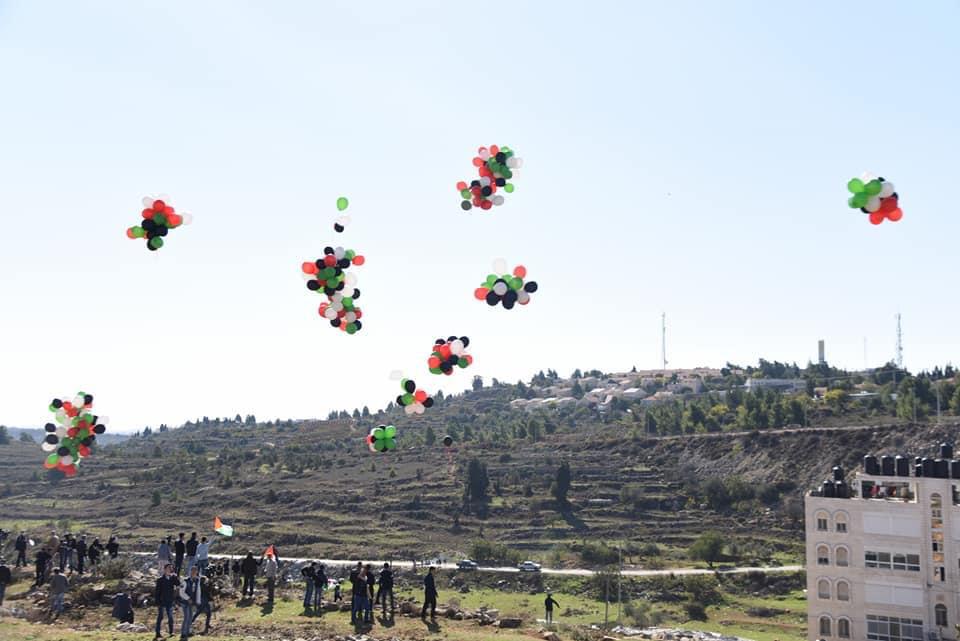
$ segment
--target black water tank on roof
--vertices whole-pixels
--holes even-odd
[[[883,475],[887,476],[891,476],[895,475],[895,461],[893,456],[887,455],[883,455],[880,460],[881,464],[881,471]]]
[[[940,444],[940,457],[944,459],[953,459],[953,446],[945,442]]]
[[[824,481],[822,485],[822,496],[830,498],[834,498],[836,495],[836,490],[833,482],[829,481]]]
[[[949,460],[945,459],[936,459],[936,478],[942,479],[946,479],[950,478],[950,473]]]
[[[923,476],[929,478],[935,478],[935,469],[936,467],[934,459],[924,457],[921,462],[923,469]]]
[[[923,475],[923,468],[922,464],[916,464],[914,467],[914,475],[917,477],[922,477]]]
[[[909,476],[909,462],[907,458],[899,455],[895,457],[896,476]]]
[[[960,479],[960,460],[954,459],[950,461],[951,474],[951,478],[956,479]]]
[[[848,489],[847,484],[843,481],[836,481],[834,482],[836,497],[841,498],[848,498]]]
[[[832,468],[833,478],[834,481],[843,481],[845,476],[843,468],[839,466],[835,466]]]
[[[863,457],[864,472],[869,475],[875,475],[879,474],[879,465],[877,457],[872,455],[868,455]]]

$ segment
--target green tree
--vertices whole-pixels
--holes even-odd
[[[483,388],[483,380],[481,376],[474,376],[472,383],[472,389],[477,392]]]
[[[552,488],[553,495],[562,506],[568,504],[567,497],[571,484],[572,476],[569,463],[564,460],[559,467],[556,474],[556,478]]]
[[[583,398],[585,392],[579,382],[579,380],[575,380],[573,385],[571,389],[571,394],[575,399],[579,399]]]
[[[431,426],[427,426],[424,435],[425,444],[428,446],[432,446],[436,441],[436,434]]]
[[[8,430],[6,426],[0,425],[0,445],[5,445],[10,442],[10,438]]]
[[[722,553],[724,545],[724,538],[720,533],[713,531],[709,531],[702,534],[698,538],[691,546],[688,551],[690,557],[695,560],[701,560],[707,562],[708,566],[712,569],[714,563],[722,558]]]
[[[155,507],[159,506],[161,504],[162,498],[161,492],[158,489],[153,491],[151,503],[152,506]]]
[[[34,443],[36,442],[34,438],[27,432],[25,431],[20,433],[19,438],[19,442],[30,443]]]
[[[481,501],[487,499],[487,491],[489,484],[486,465],[474,457],[469,461],[467,469],[466,488],[466,499],[470,501]]]

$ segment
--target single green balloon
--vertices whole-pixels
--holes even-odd
[[[461,368],[466,368],[468,365],[467,359],[464,357],[460,357],[458,360],[458,366]]]
[[[153,221],[157,224],[166,226],[167,222],[167,218],[166,218],[165,214],[159,212],[154,214]]]
[[[338,210],[343,211],[348,208],[349,202],[346,197],[341,196],[337,199],[336,204]]]
[[[508,193],[513,193],[514,189],[514,185],[511,183],[506,183],[504,187],[504,190]]]
[[[392,426],[387,426],[384,431],[387,438],[394,438],[396,434],[396,427],[391,425]]]
[[[149,245],[155,249],[158,249],[162,247],[164,243],[163,239],[160,237],[154,237],[149,240]]]
[[[395,440],[390,439],[386,441],[386,449],[391,450],[395,450],[397,446]]]
[[[495,274],[490,274],[486,277],[485,286],[489,288],[493,287],[496,282],[498,278]]]
[[[59,459],[59,455],[57,453],[53,453],[49,455],[48,456],[46,460],[47,464],[51,465],[55,465],[57,464]]]
[[[409,393],[405,393],[402,397],[401,396],[403,403],[404,406],[412,404],[414,401],[414,395]]]
[[[860,208],[864,207],[867,203],[869,196],[865,192],[861,192],[854,195],[852,199],[855,207]]]
[[[858,178],[853,178],[848,182],[847,187],[850,192],[855,194],[859,193],[863,191],[865,186],[862,180]]]
[[[355,250],[350,249],[345,251],[344,256],[347,259],[352,260],[356,255],[356,254]]]
[[[869,196],[875,196],[879,194],[882,189],[882,185],[879,180],[872,180],[866,184],[864,188],[864,192]]]
[[[357,329],[356,330],[356,325],[352,323],[351,323],[346,326],[346,331],[348,334],[352,334],[356,333]]]

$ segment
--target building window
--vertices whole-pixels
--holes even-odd
[[[837,522],[836,525],[836,531],[839,533],[846,533],[847,531],[847,524],[844,522]]]
[[[825,579],[820,579],[818,582],[818,598],[823,599],[830,599],[831,593],[829,580]]]
[[[829,531],[828,515],[824,512],[820,512],[816,514],[817,526],[817,531]]]
[[[821,545],[817,547],[817,561],[818,565],[829,565],[830,561],[829,556],[829,548],[825,545]]]
[[[844,618],[838,620],[837,631],[839,638],[850,638],[850,621]]]
[[[901,571],[909,571],[920,572],[919,554],[888,553],[890,552],[864,551],[864,564],[866,568],[891,569]]]
[[[915,554],[902,554],[894,553],[892,556],[892,569],[903,571],[915,571],[919,572],[919,555]]]
[[[931,528],[936,529],[942,529],[942,500],[940,494],[931,494]]]
[[[872,641],[923,641],[923,624],[921,620],[873,615],[867,614],[866,618],[867,628],[867,640]]]
[[[945,605],[941,604],[937,604],[935,607],[935,615],[936,625],[942,627],[948,626],[947,609]]]
[[[841,513],[835,514],[835,529],[837,533],[847,533],[847,522],[846,515]]]
[[[842,567],[847,567],[849,564],[849,554],[848,550],[844,547],[838,547],[835,551],[835,561],[837,566]]]
[[[837,599],[841,601],[850,601],[850,592],[849,583],[845,581],[838,581],[836,588]]]
[[[824,637],[828,637],[831,636],[831,619],[826,616],[821,616],[819,620],[819,634]]]

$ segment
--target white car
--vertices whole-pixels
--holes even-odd
[[[524,572],[539,572],[541,569],[541,565],[531,561],[526,561],[518,565],[519,571]]]
[[[473,561],[468,559],[460,560],[457,565],[458,569],[463,570],[478,570],[478,564]]]

